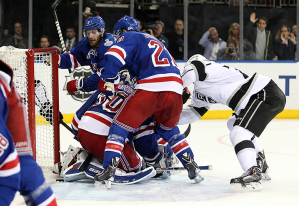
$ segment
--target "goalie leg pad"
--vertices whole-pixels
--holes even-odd
[[[103,136],[91,133],[86,131],[82,129],[79,129],[78,132],[79,139],[82,146],[88,151],[93,154],[99,159],[103,160],[104,158],[104,154],[106,143],[106,141],[109,147],[109,145],[107,141],[107,136]],[[124,170],[129,172],[140,168],[141,164],[141,160],[139,156],[137,154],[128,144],[124,144],[124,146],[123,150],[121,154],[121,160],[119,165],[117,166]]]
[[[112,180],[112,184],[132,184],[146,180],[156,175],[156,171],[153,167],[149,167],[142,170],[135,173],[136,172],[130,172],[128,173],[123,170],[119,168],[117,168],[115,173],[114,180],[113,182]],[[103,165],[95,156],[91,163],[87,168],[85,171],[86,176],[93,179],[95,175],[96,175],[100,173],[104,170]],[[98,183],[101,184],[103,183]]]

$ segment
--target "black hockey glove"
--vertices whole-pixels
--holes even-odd
[[[186,91],[186,87],[185,89],[184,87],[182,96],[183,100],[183,104],[185,104],[188,100],[189,99],[191,94]]]

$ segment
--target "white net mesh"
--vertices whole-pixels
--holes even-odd
[[[44,168],[52,168],[54,163],[54,127],[52,126],[53,120],[53,98],[52,89],[53,85],[52,81],[53,77],[52,72],[52,53],[35,53],[34,56],[35,101],[35,113],[36,135],[36,160],[39,165]],[[11,47],[0,47],[0,59],[10,65],[14,71],[14,80],[16,87],[22,98],[26,106],[28,105],[28,85],[27,62],[26,50],[22,49],[18,49]],[[27,114],[28,112],[28,106],[27,108]]]

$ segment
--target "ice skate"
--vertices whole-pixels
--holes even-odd
[[[179,167],[180,165],[180,161],[179,160],[174,153],[169,157],[168,156],[167,160],[169,168],[174,167]]]
[[[146,157],[144,158],[146,165],[146,167],[154,167],[155,169],[158,168],[166,168],[168,164],[167,163],[167,159],[166,159],[164,154],[160,152],[152,159],[146,158]],[[159,171],[161,172],[156,172],[156,175],[152,178],[160,178],[165,179],[169,177],[170,176],[170,172],[168,171]]]
[[[257,160],[257,164],[259,168],[260,167],[262,174],[262,179],[265,180],[271,180],[271,176],[270,178],[269,173],[270,170],[268,165],[267,164],[265,157],[264,151],[260,151],[258,154],[258,156],[256,160]]]
[[[113,157],[112,159],[112,163],[105,168],[102,172],[94,176],[95,184],[96,188],[98,185],[99,184],[105,183],[107,189],[110,189],[111,187],[111,182],[115,181],[114,180],[115,173],[120,160],[121,159],[117,157]]]
[[[233,190],[257,190],[255,191],[261,190],[261,185],[262,177],[261,170],[258,166],[254,166],[250,168],[244,173],[239,177],[231,179],[230,184],[230,189]]]
[[[200,175],[200,170],[198,166],[194,160],[191,157],[189,152],[185,152],[182,156],[182,158],[185,162],[185,168],[188,172],[188,177],[192,180],[194,180],[197,184],[205,179]]]

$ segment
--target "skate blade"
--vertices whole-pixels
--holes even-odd
[[[104,180],[107,190],[108,189],[112,188],[111,187],[111,181],[109,180]]]
[[[198,175],[192,180],[194,180],[196,184],[197,184],[203,181],[205,179],[199,175]]]
[[[165,179],[172,177],[171,176],[171,175],[170,171],[167,171],[163,172],[163,173],[160,177],[160,178]]]
[[[251,182],[249,183],[245,183],[245,185],[243,185],[240,183],[234,183],[230,184],[230,188],[229,189],[233,191],[260,191],[261,189],[261,182]]]
[[[271,178],[268,173],[262,173],[262,179],[265,180],[271,180]]]
[[[102,181],[95,181],[94,185],[96,189],[110,189],[111,187],[111,181],[109,180],[106,180]]]

